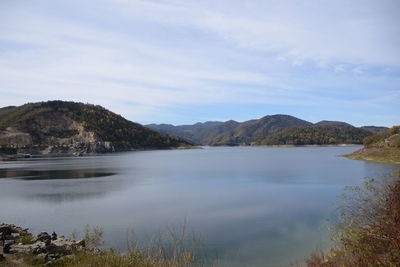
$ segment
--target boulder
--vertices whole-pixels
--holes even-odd
[[[28,235],[32,235],[27,231],[29,230],[13,225],[0,224],[0,248],[3,247],[2,253],[7,254],[29,254],[34,255],[42,262],[47,262],[47,265],[53,266],[56,260],[85,249],[85,240],[77,241],[68,239],[63,236],[58,237],[54,231],[51,237],[47,232],[42,232],[35,237],[33,244],[26,244],[20,243],[16,244],[16,240],[21,236]]]
[[[11,235],[12,231],[12,230],[11,226],[2,224],[0,226],[0,232],[3,236],[7,236]]]
[[[23,253],[27,253],[31,252],[32,248],[32,245],[15,244],[11,245],[10,244],[10,248],[8,253],[12,254]]]
[[[5,243],[3,247],[3,253],[5,254],[9,254],[10,252],[11,244],[9,243]]]
[[[51,237],[47,232],[43,232],[38,235],[37,236],[36,241],[46,242],[51,241]]]
[[[26,229],[16,226],[12,224],[0,224],[0,233],[4,236],[9,236],[13,234],[17,234],[21,235],[22,234],[26,234],[28,233],[28,229]]]

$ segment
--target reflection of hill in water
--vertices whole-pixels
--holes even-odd
[[[102,198],[111,193],[122,190],[126,187],[128,180],[116,175],[118,173],[105,169],[83,169],[61,170],[32,170],[15,168],[13,169],[0,169],[0,178],[13,178],[6,182],[8,187],[0,188],[0,193],[1,197],[20,198],[31,200],[42,201],[48,203],[58,203]]]
[[[83,169],[61,170],[38,170],[16,169],[0,169],[0,178],[16,178],[26,180],[40,180],[63,179],[74,179],[91,178],[109,176],[115,175],[117,173],[109,172],[104,170],[94,169]]]
[[[47,193],[40,194],[28,195],[25,197],[32,199],[47,202],[52,202],[59,203],[64,202],[77,201],[89,199],[98,199],[103,197],[108,194],[106,193],[108,192],[102,192],[98,191],[100,192],[73,192],[55,193],[51,193],[45,194]]]

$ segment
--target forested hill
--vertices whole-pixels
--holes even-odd
[[[170,125],[168,129],[162,125],[157,125],[153,124],[148,126],[155,130],[162,132],[167,133],[186,138],[199,145],[248,145],[261,139],[270,134],[292,126],[311,126],[312,123],[302,120],[292,116],[278,114],[265,116],[259,119],[249,120],[241,123],[233,120],[231,120],[224,122],[215,122],[203,124],[201,129],[186,126],[186,131],[179,131],[177,126]]]
[[[190,143],[180,138],[160,134],[137,123],[132,122],[100,106],[73,102],[57,101],[50,101],[46,102],[30,103],[16,107],[6,107],[0,109],[0,145],[4,151],[31,151],[40,153],[77,152],[81,153],[98,152],[105,152],[138,148],[169,148],[190,145]]]
[[[342,155],[352,159],[367,160],[379,162],[400,163],[400,126],[393,126],[393,127],[384,132],[379,133],[365,138],[364,141],[364,147],[361,149],[350,154]]]
[[[388,130],[389,129],[388,127],[384,127],[370,126],[364,126],[360,127],[360,128],[371,132],[375,134],[380,133],[382,133]]]
[[[186,125],[176,126],[168,124],[152,124],[147,126],[160,132],[169,134],[187,139],[198,145],[227,145],[231,146],[238,145],[271,144],[269,145],[302,144],[337,144],[341,143],[348,144],[361,144],[364,137],[383,131],[388,128],[382,127],[369,126],[358,128],[353,126],[345,122],[324,120],[314,124],[312,123],[292,116],[279,114],[262,117],[258,119],[239,122],[232,120],[224,122],[215,122],[197,123],[193,125]],[[296,126],[297,128],[289,129]]]
[[[301,127],[291,127],[269,135],[257,143],[257,145],[317,145],[340,144],[362,144],[364,138],[371,135],[371,132],[351,126],[342,126],[323,126]]]

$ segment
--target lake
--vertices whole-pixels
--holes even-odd
[[[147,240],[164,229],[177,228],[186,221],[186,228],[200,237],[210,262],[217,262],[219,266],[284,266],[304,259],[316,247],[329,245],[328,232],[320,228],[328,225],[327,219],[335,219],[335,205],[344,187],[359,184],[365,178],[378,178],[392,173],[399,166],[351,160],[336,156],[358,150],[357,146],[344,147],[305,147],[283,148],[249,147],[207,147],[203,149],[185,150],[140,151],[85,157],[73,157],[37,158],[0,164],[0,222],[12,223],[30,228],[32,232],[48,231],[68,235],[75,231],[80,231],[87,225],[103,227],[105,246],[124,251],[130,239]]]

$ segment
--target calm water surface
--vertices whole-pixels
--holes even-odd
[[[253,148],[249,147],[223,147],[198,150],[145,151],[76,158],[33,159],[0,164],[0,221],[17,224],[28,227],[35,233],[42,231],[53,231],[68,235],[74,231],[82,230],[86,224],[102,226],[105,232],[105,245],[124,251],[131,236],[144,241],[165,228],[180,226],[186,218],[188,229],[201,235],[211,260],[217,257],[219,266],[285,266],[296,261],[301,261],[317,246],[328,244],[327,232],[319,228],[327,225],[326,218],[334,218],[334,202],[338,200],[344,186],[359,184],[366,177],[375,178],[392,173],[396,166],[358,161],[337,157],[337,155],[352,152],[360,147]]]

